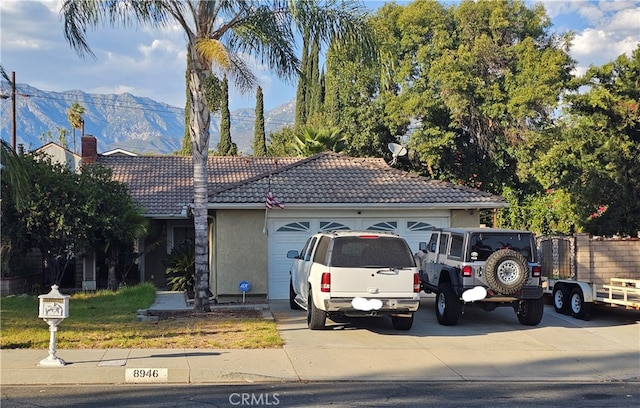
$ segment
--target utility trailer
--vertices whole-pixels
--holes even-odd
[[[607,304],[613,307],[622,307],[629,309],[640,310],[640,280],[620,278],[610,278],[610,283],[601,286],[587,282],[574,280],[552,279],[544,277],[543,282],[544,293],[552,295],[553,306],[556,312],[569,315],[581,319],[588,319],[592,304]]]
[[[590,237],[587,233],[569,237],[538,237],[537,242],[539,257],[542,268],[542,284],[545,295],[550,295],[556,312],[569,315],[581,319],[588,319],[593,305],[600,304],[628,309],[640,310],[640,238],[606,239]]]

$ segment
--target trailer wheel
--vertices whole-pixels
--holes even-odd
[[[502,249],[493,253],[487,258],[485,266],[485,274],[488,286],[495,291],[506,295],[515,293],[523,288],[529,277],[529,267],[526,258],[516,251],[509,249]]]
[[[554,286],[552,297],[553,297],[553,303],[555,312],[566,315],[570,315],[570,293],[569,289],[566,285],[558,284]]]
[[[584,296],[580,288],[576,288],[572,290],[570,297],[570,307],[571,315],[575,318],[579,319],[588,320],[589,312],[588,314],[591,304],[584,303]]]

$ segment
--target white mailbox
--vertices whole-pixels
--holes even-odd
[[[58,285],[53,285],[51,290],[48,294],[39,295],[39,318],[46,319],[64,319],[69,317],[69,300],[70,296],[61,294],[58,290]]]
[[[39,296],[39,318],[42,318],[49,326],[50,336],[49,353],[48,357],[40,361],[39,365],[50,367],[67,365],[65,361],[56,356],[56,339],[57,327],[60,322],[69,316],[69,295],[64,295],[59,292],[57,285],[53,285],[50,292]]]

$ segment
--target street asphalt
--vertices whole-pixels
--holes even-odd
[[[0,349],[0,385],[96,384],[156,383],[179,384],[333,381],[465,381],[640,382],[640,313],[603,308],[597,309],[591,321],[585,321],[558,314],[547,304],[542,323],[535,327],[521,326],[511,308],[499,308],[492,312],[467,307],[457,326],[440,326],[435,319],[433,295],[424,295],[410,331],[394,331],[388,318],[363,318],[344,323],[328,322],[327,330],[313,331],[307,329],[305,311],[289,309],[288,301],[273,301],[263,305],[243,305],[262,309],[265,318],[274,319],[285,345],[280,349],[106,349],[92,350],[58,349],[55,355],[67,364],[48,366],[40,363],[49,358],[48,350],[40,349]],[[182,294],[159,292],[156,303],[149,310],[183,310],[188,308]],[[64,321],[58,329],[64,331]]]

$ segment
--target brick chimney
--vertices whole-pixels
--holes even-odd
[[[81,153],[82,157],[82,164],[96,163],[97,157],[97,140],[94,136],[90,135],[86,135],[81,137],[81,145],[82,149]]]

